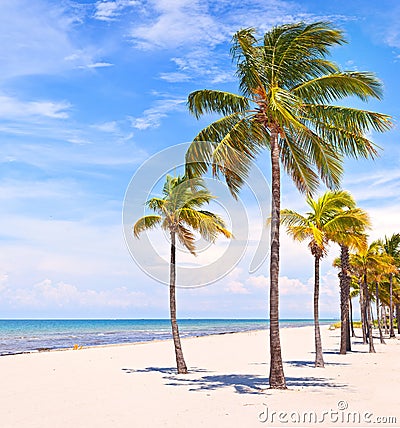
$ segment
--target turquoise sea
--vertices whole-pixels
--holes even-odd
[[[98,319],[94,320],[0,320],[0,355],[8,355],[12,354],[66,348],[71,348],[76,344],[84,346],[93,346],[162,340],[171,338],[170,321],[166,319],[133,319],[103,320]],[[260,319],[181,319],[179,323],[181,337],[228,333],[253,330],[268,329],[269,321]],[[312,325],[314,321],[305,319],[299,320],[282,319],[280,327],[296,327]],[[321,320],[322,324],[330,324],[334,320]]]

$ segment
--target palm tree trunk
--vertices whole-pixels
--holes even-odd
[[[363,284],[364,288],[365,298],[366,320],[367,332],[369,347],[369,352],[371,353],[375,353],[375,348],[374,348],[372,332],[371,318],[370,303],[370,299],[368,287],[367,276],[368,275],[364,274],[364,279]]]
[[[385,342],[383,336],[381,325],[381,323],[379,311],[379,285],[377,280],[376,282],[376,309],[377,321],[379,332],[380,342],[381,344],[385,344]]]
[[[393,319],[393,274],[391,273],[389,278],[390,280],[390,310],[389,314],[390,330],[390,335],[389,333],[390,338],[394,338],[396,337],[394,332]]]
[[[272,130],[271,135],[271,144],[272,196],[271,231],[270,256],[270,367],[269,382],[270,388],[279,389],[287,389],[283,368],[280,340],[279,325],[279,249],[280,205],[280,171],[279,156],[278,135],[277,130]]]
[[[396,304],[396,310],[397,326],[398,334],[400,334],[400,304]]]
[[[349,331],[349,308],[348,306],[350,290],[350,282],[351,278],[348,274],[349,268],[349,251],[348,247],[344,245],[340,245],[341,249],[341,272],[339,273],[340,283],[340,298],[341,320],[341,333],[340,350],[340,354],[346,354],[347,351],[351,351],[351,345]]]
[[[372,304],[370,301],[370,314],[372,326],[374,329],[375,322],[372,308]]]
[[[367,344],[366,323],[365,299],[364,292],[364,288],[362,284],[362,281],[360,281],[360,289],[359,294],[360,304],[360,308],[361,324],[362,332],[363,344]]]
[[[172,332],[176,358],[177,368],[178,374],[187,374],[187,367],[184,358],[180,340],[178,325],[176,315],[176,298],[175,294],[176,288],[176,237],[175,232],[171,230],[170,234],[171,238],[171,248],[170,271],[170,313]]]
[[[349,352],[351,351],[351,339],[350,322],[350,310],[348,307],[347,316],[347,323],[346,340],[346,351]]]
[[[383,313],[383,317],[385,330],[385,334],[389,334],[388,326],[387,321],[386,310],[386,306],[385,304],[382,308]]]
[[[353,322],[353,315],[352,300],[350,296],[349,301],[349,306],[350,318],[351,336],[354,337],[355,337],[354,327]]]
[[[320,258],[317,256],[315,256],[315,269],[314,298],[314,315],[315,337],[315,367],[324,367],[324,363],[323,356],[320,330],[319,321],[319,272]]]

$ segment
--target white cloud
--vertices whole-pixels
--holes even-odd
[[[325,296],[337,298],[338,294],[339,288],[339,283],[338,270],[334,270],[331,268],[324,274],[320,278],[320,290],[321,296]],[[313,279],[308,282],[311,284],[315,284]]]
[[[250,277],[246,280],[246,284],[247,284],[253,287],[261,289],[267,289],[269,285],[269,278],[268,278],[263,275],[257,275],[259,276],[254,276]]]
[[[217,55],[215,48],[230,41],[233,33],[241,28],[254,27],[264,31],[275,25],[290,22],[309,20],[327,20],[348,19],[342,16],[318,17],[302,12],[301,4],[283,0],[264,1],[254,0],[243,2],[239,0],[222,0],[215,2],[208,0],[203,1],[197,0],[154,0],[146,3],[141,9],[135,8],[139,18],[135,20],[129,34],[136,48],[145,50],[162,49],[180,50],[180,56],[172,58],[178,69],[160,74],[161,79],[171,82],[183,82],[200,78],[208,80],[212,83],[221,83],[234,80],[233,73],[223,57],[224,62],[220,61],[222,55]],[[112,17],[117,6],[114,2],[104,7],[113,9],[108,12]]]
[[[9,305],[15,308],[28,307],[31,309],[40,308],[61,308],[59,309],[80,307],[89,308],[120,308],[139,307],[147,305],[142,292],[131,291],[126,287],[119,287],[106,290],[80,289],[74,285],[63,282],[53,283],[51,279],[47,279],[35,284],[29,288],[24,288],[8,289],[3,298]]]
[[[171,60],[177,67],[179,71],[161,73],[159,78],[171,82],[183,82],[196,80],[200,75],[204,79],[208,80],[212,83],[225,83],[235,81],[234,71],[231,66],[231,62],[228,54],[213,55],[210,51],[203,47],[199,48],[194,48],[188,52],[185,56],[172,58]]]
[[[84,66],[80,66],[79,68],[87,68],[92,69],[97,68],[101,68],[113,66],[114,64],[106,62],[97,62],[93,63],[90,63]]]
[[[14,119],[36,117],[44,117],[56,119],[64,119],[68,118],[68,110],[72,107],[68,102],[39,101],[24,101],[5,95],[0,95],[0,116],[4,119]]]
[[[131,36],[137,47],[144,49],[151,49],[155,47],[162,48],[177,48],[185,45],[202,43],[214,46],[227,38],[225,25],[221,22],[218,23],[207,11],[207,4],[201,2],[197,0],[184,0],[172,1],[158,0],[153,3],[153,9],[149,15],[150,19],[147,19],[142,25],[136,26],[131,30]]]
[[[167,99],[159,100],[154,103],[154,106],[144,111],[142,117],[132,117],[130,118],[132,125],[132,127],[141,130],[145,130],[151,128],[157,128],[160,124],[162,119],[168,116],[169,113],[175,111],[183,109],[183,106],[187,99],[179,98],[174,99]]]
[[[242,268],[236,267],[226,276],[227,277],[223,280],[225,284],[224,290],[230,293],[237,294],[250,294],[250,291],[246,288],[244,283],[241,281],[239,279],[243,272]]]
[[[189,81],[193,78],[188,74],[184,73],[178,71],[178,72],[169,72],[160,73],[160,78],[165,81],[173,83],[178,82],[184,82]]]
[[[289,278],[285,276],[279,278],[280,294],[283,295],[308,295],[312,293],[312,288],[302,282],[298,279],[293,278]]]
[[[225,287],[225,291],[235,294],[250,294],[250,290],[246,289],[243,283],[239,281],[231,280],[229,281],[228,281]]]
[[[95,3],[95,9],[94,18],[104,21],[112,21],[116,19],[122,13],[124,9],[130,6],[135,6],[139,4],[139,1],[129,0],[116,0],[114,1],[102,0]]]

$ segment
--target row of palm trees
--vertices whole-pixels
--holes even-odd
[[[197,90],[188,96],[188,110],[197,118],[207,113],[215,113],[221,116],[197,134],[186,154],[185,179],[196,179],[211,169],[214,175],[224,178],[233,196],[237,197],[248,176],[252,164],[264,150],[270,151],[271,173],[271,216],[269,313],[270,323],[270,364],[269,383],[271,388],[286,389],[286,384],[282,361],[279,328],[279,265],[281,210],[281,167],[289,175],[300,192],[310,196],[316,192],[321,181],[330,189],[339,189],[343,170],[343,161],[346,156],[372,158],[377,155],[377,148],[368,136],[371,131],[382,132],[389,130],[392,125],[389,115],[332,103],[347,97],[355,97],[363,101],[373,98],[380,99],[382,94],[382,84],[372,73],[356,71],[342,71],[337,64],[328,59],[331,48],[345,43],[343,32],[326,22],[298,23],[274,27],[258,39],[255,29],[242,29],[234,34],[231,51],[239,81],[240,94],[216,90]],[[136,235],[148,226],[152,227],[162,220],[148,219],[135,231]],[[313,252],[317,269],[323,254],[315,247]],[[158,210],[160,217],[167,215],[164,207],[155,204],[148,207]],[[347,272],[344,266],[343,289],[347,294]],[[355,209],[343,202],[343,209]],[[171,266],[176,263],[171,250]],[[175,224],[169,219],[163,226]],[[219,226],[225,229],[220,221]]]
[[[375,300],[376,312],[376,318],[380,341],[381,343],[385,343],[382,331],[381,313],[383,312],[384,316],[384,325],[390,338],[395,338],[394,325],[394,307],[396,307],[398,330],[400,334],[400,325],[399,321],[400,313],[399,275],[400,269],[400,234],[396,233],[389,237],[374,241],[368,246],[355,253],[350,255],[350,270],[352,277],[353,296],[359,296],[363,338],[364,343],[369,343],[370,352],[375,352],[372,335],[373,317],[371,302]],[[389,328],[387,327],[386,316],[386,311],[387,307],[389,311]]]
[[[341,190],[327,192],[316,200],[308,196],[307,201],[310,211],[303,215],[291,210],[281,210],[281,221],[286,227],[288,234],[298,241],[308,241],[308,246],[314,258],[314,313],[315,335],[315,367],[324,367],[319,321],[320,260],[327,255],[328,246],[331,241],[339,244],[341,251],[341,257],[335,260],[334,265],[339,268],[340,288],[341,330],[340,353],[344,354],[351,350],[350,333],[350,309],[351,297],[350,288],[353,281],[353,288],[358,289],[360,298],[360,311],[362,324],[363,342],[368,343],[370,352],[375,352],[372,333],[373,325],[372,299],[376,301],[378,327],[381,343],[384,343],[380,321],[379,310],[379,301],[385,300],[390,309],[389,317],[390,321],[390,337],[395,337],[393,326],[393,285],[400,272],[400,234],[395,234],[382,240],[375,241],[368,245],[367,240],[366,230],[370,228],[370,220],[368,214],[357,206],[349,192]],[[389,302],[382,296],[385,280],[389,285]],[[396,294],[396,302],[400,303]]]

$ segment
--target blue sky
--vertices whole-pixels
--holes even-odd
[[[116,317],[139,318],[168,316],[167,288],[145,274],[133,261],[125,245],[121,220],[124,195],[132,176],[143,163],[163,149],[189,141],[211,118],[196,120],[188,114],[185,104],[188,93],[196,89],[209,88],[238,91],[229,54],[231,34],[242,27],[255,26],[262,32],[274,25],[302,20],[328,20],[344,30],[349,43],[333,50],[333,58],[342,68],[373,71],[383,80],[385,93],[383,101],[371,101],[366,107],[399,117],[400,5],[396,0],[335,2],[266,0],[236,1],[163,0],[143,1],[130,0],[98,1],[2,0],[0,7],[0,200],[0,318]],[[372,161],[347,161],[343,187],[351,191],[359,204],[370,213],[373,223],[372,240],[399,231],[399,133],[397,125],[390,133],[370,136],[383,150],[379,159]],[[225,277],[208,287],[178,290],[179,315],[183,317],[267,317],[267,265],[250,275],[248,268],[252,245]],[[281,312],[282,317],[312,317],[312,259],[305,246],[282,237]],[[334,245],[322,268],[321,316],[335,318],[338,314],[337,274],[330,263],[339,250]],[[284,177],[282,201],[283,207],[304,210],[304,199]],[[214,247],[207,248],[193,263],[183,254],[184,263],[206,264],[223,252],[227,244],[221,241]],[[167,257],[168,246],[163,234],[152,237],[163,258]],[[269,177],[268,154],[264,153],[257,164]],[[250,220],[249,229],[255,240],[261,235],[260,225]],[[258,205],[249,203],[246,217],[253,220]]]

